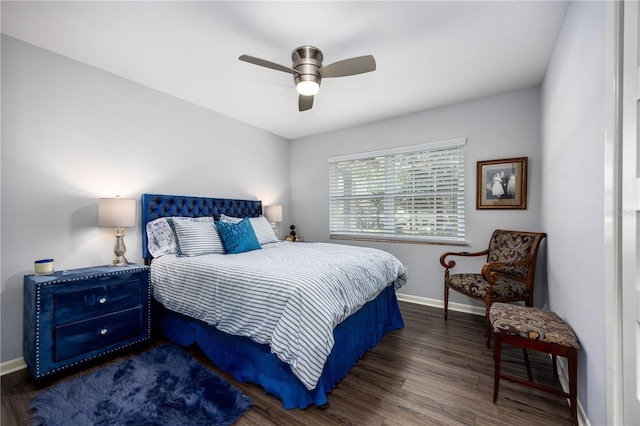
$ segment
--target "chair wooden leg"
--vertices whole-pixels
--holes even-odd
[[[491,305],[487,303],[486,307],[485,318],[485,339],[486,347],[488,348],[490,347],[491,333],[491,324],[489,312]]]
[[[557,356],[556,355],[552,355],[552,361],[554,377],[557,378],[558,378],[557,360]]]
[[[449,293],[449,289],[445,283],[444,288],[444,320],[447,321],[448,313],[448,303]]]
[[[526,367],[527,371],[528,378],[530,382],[533,382],[533,377],[531,368],[530,364],[527,350],[524,348],[522,348],[525,362]]]
[[[577,366],[578,356],[576,350],[573,350],[568,353],[567,358],[568,362],[569,388],[569,395],[570,405],[572,420],[572,425],[577,426],[578,425],[577,412],[577,377],[578,373]]]
[[[500,374],[501,362],[501,355],[502,337],[498,332],[494,337],[494,380],[493,403],[495,404],[497,400],[498,393],[499,387]]]

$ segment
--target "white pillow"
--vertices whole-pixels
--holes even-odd
[[[249,218],[250,222],[253,227],[255,233],[258,240],[261,245],[269,243],[277,242],[279,241],[271,225],[268,221],[265,216],[261,216],[257,217],[253,217]]]
[[[261,245],[274,242],[279,242],[278,238],[277,238],[271,225],[268,221],[265,216],[261,216],[257,217],[250,217],[249,219],[258,240]],[[220,221],[226,222],[237,223],[241,221],[242,219],[221,214]]]
[[[195,256],[214,253],[224,254],[225,252],[216,227],[212,220],[208,221],[195,221],[184,218],[176,217],[172,219],[179,247],[179,253],[184,256]]]
[[[146,227],[147,237],[147,245],[149,253],[154,257],[158,257],[165,254],[178,253],[177,244],[174,232],[165,217],[164,217],[153,220],[147,223]]]
[[[147,244],[149,252],[153,257],[158,257],[165,254],[174,254],[180,252],[174,228],[173,220],[176,219],[184,221],[203,222],[213,223],[213,217],[209,216],[203,216],[201,217],[162,217],[154,220],[147,223],[146,227],[147,237]]]
[[[242,219],[242,218],[233,217],[225,215],[226,214],[221,214],[220,219],[220,221],[234,223],[238,223],[243,220]]]

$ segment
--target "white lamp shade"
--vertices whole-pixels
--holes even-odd
[[[265,216],[269,222],[274,223],[282,222],[282,206],[280,205],[269,205],[271,206],[266,206],[265,211]]]
[[[98,226],[123,227],[131,227],[135,225],[136,219],[136,199],[109,198],[100,198],[98,208]]]

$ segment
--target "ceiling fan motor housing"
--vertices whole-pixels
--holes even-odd
[[[321,50],[315,47],[306,45],[299,47],[293,50],[292,55],[293,64],[292,68],[298,72],[298,74],[294,74],[294,80],[296,85],[303,81],[313,81],[320,85],[321,77],[319,70],[322,66],[323,55]]]

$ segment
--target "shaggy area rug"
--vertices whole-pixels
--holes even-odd
[[[251,400],[178,347],[170,344],[161,346],[116,364],[99,369],[90,374],[63,382],[39,394],[32,400],[30,408],[34,410],[32,420],[34,425],[179,425],[183,426],[212,425],[230,425],[254,404]]]

